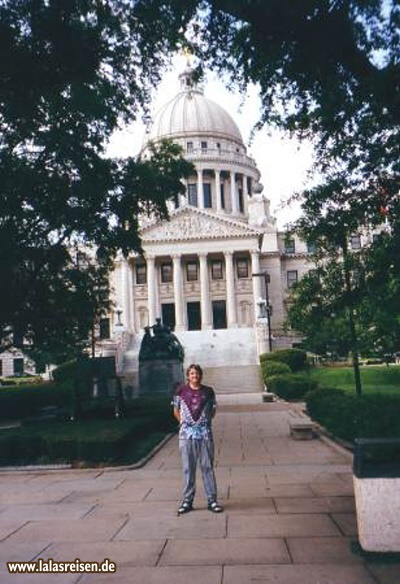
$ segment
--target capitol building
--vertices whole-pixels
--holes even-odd
[[[259,170],[247,150],[237,124],[221,106],[205,96],[201,86],[194,82],[192,69],[188,67],[179,77],[180,88],[176,96],[159,110],[145,139],[141,155],[149,156],[149,142],[156,143],[163,139],[171,139],[182,147],[184,155],[195,166],[195,173],[185,180],[186,192],[175,205],[171,204],[169,221],[143,220],[141,230],[143,256],[132,254],[127,260],[121,256],[116,263],[112,282],[116,309],[110,317],[109,334],[104,335],[99,347],[100,355],[117,354],[118,367],[127,384],[137,385],[138,355],[144,327],[155,323],[157,318],[174,331],[185,350],[185,364],[197,362],[204,366],[206,381],[221,391],[231,389],[253,390],[260,389],[258,354],[272,350],[292,346],[300,339],[284,328],[290,288],[307,269],[307,246],[295,237],[278,231],[274,217],[270,214],[270,202],[263,192]]]

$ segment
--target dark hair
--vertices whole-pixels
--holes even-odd
[[[190,365],[189,365],[186,371],[186,375],[188,378],[189,372],[190,370],[194,370],[198,372],[200,376],[201,379],[203,375],[203,371],[200,365],[198,364],[192,364]]]

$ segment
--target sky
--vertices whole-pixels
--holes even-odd
[[[261,182],[264,186],[263,194],[271,201],[271,212],[277,219],[278,227],[282,230],[287,223],[295,220],[300,214],[300,204],[284,205],[286,199],[307,185],[307,171],[312,167],[313,157],[312,145],[305,143],[300,143],[275,131],[271,135],[267,128],[258,131],[249,144],[251,131],[258,118],[260,110],[260,103],[255,86],[250,87],[246,97],[227,90],[223,82],[211,73],[207,74],[203,84],[205,96],[222,106],[231,116],[239,127],[248,150],[248,154],[254,158],[261,174]],[[145,133],[145,126],[140,120],[115,133],[110,140],[108,151],[109,156],[125,157],[137,155],[142,145]],[[161,83],[155,94],[151,110],[153,115],[167,102],[175,96],[180,90],[178,75],[185,68],[186,62],[184,57],[176,59],[172,70],[165,74]]]

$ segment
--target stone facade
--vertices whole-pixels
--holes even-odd
[[[307,251],[305,245],[296,238],[286,242],[285,234],[278,232],[275,219],[270,215],[270,202],[263,192],[259,172],[254,161],[248,154],[236,124],[225,110],[204,96],[202,90],[193,83],[191,70],[187,69],[181,76],[181,91],[157,115],[143,147],[142,156],[149,155],[148,144],[169,137],[181,145],[187,157],[195,166],[196,173],[186,180],[186,197],[181,197],[177,206],[170,209],[171,218],[168,222],[143,220],[141,229],[143,256],[121,257],[116,264],[113,279],[116,303],[123,315],[125,354],[121,361],[123,371],[133,373],[137,368],[137,354],[144,327],[155,323],[156,317],[172,328],[185,347],[187,361],[194,357],[193,346],[198,351],[196,359],[206,365],[216,360],[211,351],[218,351],[225,356],[219,366],[227,365],[238,345],[251,346],[242,352],[243,365],[257,362],[257,354],[276,348],[292,346],[299,339],[283,330],[290,286],[307,270]],[[272,310],[267,318],[261,318],[267,301]],[[117,314],[110,316],[115,325]],[[212,341],[218,337],[218,346]]]

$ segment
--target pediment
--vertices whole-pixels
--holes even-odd
[[[217,239],[258,237],[260,232],[244,223],[236,220],[215,215],[206,211],[193,208],[184,208],[173,212],[169,221],[161,221],[142,229],[141,234],[144,243],[154,242]]]

